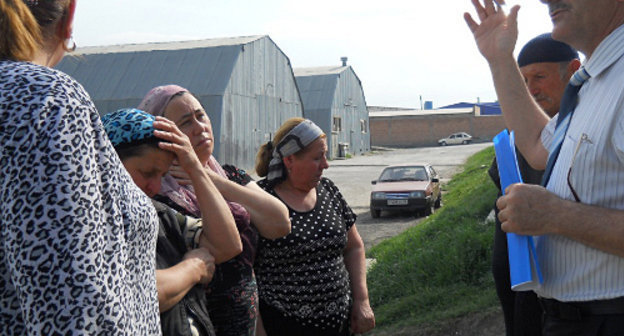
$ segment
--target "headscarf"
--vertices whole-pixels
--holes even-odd
[[[162,85],[164,86],[159,86],[152,89],[148,92],[139,105],[138,109],[145,111],[155,116],[164,116],[165,109],[170,101],[174,95],[184,92],[188,93],[189,91],[182,87],[177,85]]]
[[[283,158],[296,153],[302,150],[319,137],[324,134],[320,127],[319,127],[309,119],[305,119],[284,136],[274,147],[272,153],[272,158],[269,164],[267,178],[268,183],[273,184],[286,177],[285,168],[283,162]]]
[[[161,189],[159,194],[167,197],[196,217],[200,217],[201,213],[197,199],[192,185],[184,186],[180,185],[175,178],[168,174],[161,180]],[[147,113],[157,116],[163,116],[167,106],[173,97],[181,92],[190,93],[187,89],[177,85],[164,85],[153,88],[149,91],[139,105],[139,109],[144,109]],[[228,179],[227,175],[215,158],[211,155],[208,160],[207,165],[216,173],[224,178]],[[239,204],[234,202],[228,202],[231,208],[236,208],[237,211],[242,211],[247,214],[246,210]]]
[[[142,141],[154,137],[154,130],[153,123],[156,117],[138,109],[128,108],[119,110],[107,114],[102,117],[102,122],[109,138],[114,147],[125,145],[133,145],[138,144]]]

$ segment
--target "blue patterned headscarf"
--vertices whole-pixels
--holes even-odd
[[[154,136],[154,131],[153,122],[156,120],[154,116],[138,109],[130,108],[122,109],[109,113],[102,117],[102,121],[106,132],[110,140],[114,147],[125,144],[132,144],[150,138]]]

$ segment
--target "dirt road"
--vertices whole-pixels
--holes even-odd
[[[334,160],[330,162],[330,168],[325,171],[324,175],[334,181],[353,209],[358,214],[357,227],[367,249],[385,239],[394,236],[408,228],[415,225],[423,219],[408,213],[395,213],[383,212],[381,217],[374,219],[370,216],[369,205],[371,186],[371,181],[377,178],[384,167],[391,164],[414,163],[430,163],[438,172],[443,183],[449,180],[457,171],[469,156],[493,144],[491,143],[480,143],[476,144],[440,147],[433,147],[406,149],[378,150],[366,155],[358,156],[344,160]]]

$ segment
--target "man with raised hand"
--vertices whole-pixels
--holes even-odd
[[[513,54],[518,32],[517,21],[519,6],[513,6],[508,14],[491,0],[472,0],[480,22],[476,22],[469,14],[463,15],[475,38],[479,50],[489,64],[506,125],[516,133],[516,144],[529,163],[536,169],[545,169],[543,185],[513,184],[496,203],[501,210],[498,215],[504,231],[536,236],[537,253],[545,281],[535,290],[545,311],[543,331],[545,335],[624,335],[624,56],[624,0],[542,0],[548,7],[553,24],[552,37],[574,47],[586,55],[585,63],[573,76],[564,93],[558,115],[551,120],[530,95]]]

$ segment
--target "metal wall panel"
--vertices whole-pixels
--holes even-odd
[[[262,144],[271,139],[273,134],[286,119],[303,115],[302,106],[292,70],[288,59],[278,47],[267,37],[245,45],[242,49],[236,66],[233,70],[230,82],[225,91],[224,108],[224,116],[220,141],[229,152],[223,150],[218,153],[224,162],[232,162],[247,169],[253,168],[257,151]]]
[[[335,158],[338,154],[338,143],[348,143],[348,152],[352,154],[360,154],[370,151],[370,136],[368,112],[361,82],[350,66],[344,67],[330,67],[299,69],[295,70],[296,79],[304,105],[305,117],[310,119],[319,125],[328,136],[327,138],[330,158]],[[332,133],[333,117],[341,117],[342,129],[338,132]],[[365,122],[367,130],[362,133],[360,119]]]
[[[90,94],[101,114],[125,107],[136,107],[148,91],[155,86],[167,84],[178,84],[188,89],[200,100],[212,122],[215,139],[215,155],[220,162],[234,164],[245,169],[253,169],[256,152],[260,145],[272,138],[272,134],[288,118],[303,115],[303,107],[289,59],[267,35],[247,37],[165,43],[85,48],[78,51],[82,55],[66,58],[56,67],[77,79]]]

